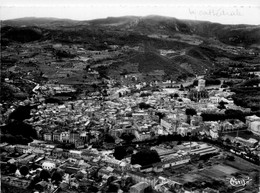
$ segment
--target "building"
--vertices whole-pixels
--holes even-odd
[[[43,136],[44,141],[52,141],[52,133],[47,132],[49,133],[44,133]]]
[[[210,146],[206,144],[202,144],[200,145],[196,148],[195,149],[191,149],[190,153],[193,154],[199,154],[200,156],[203,155],[212,153],[216,153],[220,151],[216,148],[212,146]]]
[[[61,132],[60,135],[60,141],[63,142],[68,142],[69,140],[69,136],[70,136],[68,131],[63,131],[65,132]]]
[[[203,79],[199,79],[198,81],[198,85],[197,89],[198,91],[202,91],[205,90],[205,85],[206,81]]]
[[[56,164],[54,163],[49,161],[45,161],[44,163],[43,161],[42,168],[46,170],[51,170],[55,168],[56,168]]]
[[[76,158],[81,158],[82,151],[74,150],[69,150],[69,157]]]
[[[6,184],[10,186],[13,186],[23,189],[23,190],[25,193],[27,188],[30,184],[30,180],[27,180],[14,177],[10,176],[1,175],[1,182],[2,184]]]
[[[190,160],[190,156],[188,155],[180,155],[182,156],[178,155],[180,156],[169,156],[169,157],[164,159],[162,162],[162,166],[163,168],[167,168],[178,165],[184,164],[189,162]]]
[[[144,174],[140,172],[131,171],[127,171],[127,175],[133,178],[133,181],[136,182],[134,183],[145,182],[153,187],[155,186],[157,180],[156,178],[146,174]]]
[[[260,136],[260,121],[255,121],[251,123],[251,125],[250,130],[256,135]]]
[[[18,153],[26,153],[30,147],[25,145],[17,145],[16,144],[15,149]]]
[[[140,182],[136,184],[132,186],[131,185],[129,192],[132,193],[143,193],[146,188],[149,187],[149,184],[145,182]]]
[[[59,148],[55,148],[52,152],[52,156],[59,158],[61,158],[63,155],[63,149]]]
[[[62,133],[55,131],[57,132],[53,132],[53,141],[60,141],[60,137],[61,139],[60,134]]]
[[[211,96],[213,97],[209,97],[209,101],[212,103],[217,104],[220,102],[221,98],[216,96]]]
[[[260,117],[259,117],[255,115],[251,116],[247,116],[246,119],[246,124],[248,127],[248,129],[256,135],[260,136]]]
[[[208,187],[209,188],[205,188],[202,193],[219,193],[219,191]]]
[[[239,137],[235,137],[233,141],[233,144],[235,142],[240,143],[248,147],[252,147],[256,145],[258,141],[257,140],[252,138],[248,139],[249,140]]]
[[[80,139],[80,134],[77,132],[73,131],[69,133],[69,142],[74,144],[74,143]]]

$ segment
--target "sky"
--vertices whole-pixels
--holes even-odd
[[[157,15],[174,17],[180,19],[199,20],[215,22],[225,24],[247,24],[260,25],[260,0],[43,0],[0,0],[0,19],[3,20],[27,17],[47,17],[64,18],[78,20],[88,20],[100,18],[113,17],[131,15],[138,16]]]

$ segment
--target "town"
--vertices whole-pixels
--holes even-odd
[[[87,192],[190,192],[228,192],[243,188],[249,192],[257,185],[259,166],[259,153],[260,117],[255,115],[245,116],[245,120],[239,120],[240,116],[235,116],[237,111],[250,114],[250,109],[237,106],[231,98],[232,92],[227,88],[206,86],[203,77],[198,77],[198,85],[189,91],[182,86],[158,86],[157,82],[148,84],[144,82],[138,85],[125,86],[119,87],[111,81],[107,82],[106,96],[101,92],[97,92],[77,100],[66,101],[62,104],[45,100],[45,95],[76,92],[67,85],[38,85],[33,88],[34,96],[11,107],[2,117],[14,122],[18,119],[13,115],[22,107],[31,107],[30,116],[23,120],[27,124],[31,124],[36,134],[32,142],[21,144],[14,144],[13,138],[5,136],[7,142],[1,143],[1,152],[2,184],[7,184],[24,189],[33,189],[37,192],[75,192],[79,190]],[[244,186],[239,187],[231,186],[227,179],[233,176],[241,178],[249,177],[252,185],[248,190]],[[222,115],[222,119],[214,121],[214,116]],[[247,138],[242,137],[241,133],[246,133]]]
[[[125,17],[100,19],[88,21],[60,20],[28,18],[4,21],[1,30],[1,59],[0,128],[1,192],[6,193],[93,193],[242,193],[259,193],[260,181],[260,80],[258,32],[259,26],[239,25],[237,26],[198,21],[190,21],[158,16],[136,17]]]

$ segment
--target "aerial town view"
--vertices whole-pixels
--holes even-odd
[[[260,28],[260,24],[228,24],[211,21],[190,20],[178,19],[174,17],[154,15],[138,16],[111,16],[95,19],[60,19],[52,17],[30,17],[32,16],[1,19],[1,45],[0,134],[1,192],[8,193],[171,193],[260,193]]]

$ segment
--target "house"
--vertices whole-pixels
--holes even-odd
[[[190,125],[193,126],[199,126],[202,122],[203,121],[201,116],[197,115],[195,115],[191,117]]]
[[[84,141],[81,139],[79,139],[75,141],[74,144],[76,149],[83,148],[84,148]]]
[[[60,133],[60,141],[63,142],[68,142],[69,140],[69,136],[70,136],[68,131],[64,131]]]
[[[73,158],[80,158],[82,153],[82,151],[74,150],[70,150],[69,152],[69,156]]]
[[[147,140],[151,138],[151,133],[149,132],[141,132],[135,131],[135,133],[134,133],[137,140],[142,141],[143,141]]]
[[[44,133],[43,136],[44,141],[52,141],[52,133],[48,132],[46,133]]]
[[[20,159],[19,157],[17,160],[17,162],[22,165],[26,165],[27,164],[31,161],[37,156],[33,154],[32,154],[30,155],[29,155]]]
[[[258,141],[257,140],[252,138],[248,139],[249,140],[239,137],[235,137],[233,141],[234,144],[235,142],[240,143],[248,147],[252,147],[256,145]]]
[[[25,153],[29,150],[27,149],[30,149],[30,147],[25,145],[16,145],[16,147],[15,148],[18,153]]]
[[[69,142],[75,144],[75,142],[79,140],[80,138],[80,134],[78,132],[74,131],[73,131],[69,133]]]
[[[224,121],[222,124],[222,132],[226,132],[233,131],[234,130],[234,126],[229,122],[228,121]]]
[[[63,154],[63,149],[59,148],[55,148],[52,152],[52,156],[59,158],[61,158]]]
[[[61,136],[60,138],[61,133],[57,131],[56,131],[54,132],[53,133],[53,141],[60,141],[60,140]]]
[[[64,149],[62,153],[62,155],[63,157],[68,158],[69,156],[69,150]]]
[[[209,97],[210,102],[216,104],[218,104],[219,103],[221,98],[216,96],[212,96],[214,97]]]

